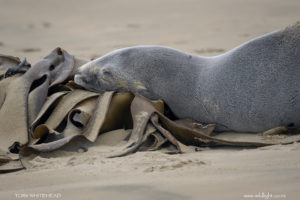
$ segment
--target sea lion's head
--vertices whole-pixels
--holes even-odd
[[[101,59],[97,59],[97,60],[92,61],[85,64],[79,68],[78,72],[75,76],[74,79],[75,83],[82,86],[86,89],[95,92],[114,91],[121,92],[128,91],[128,87],[125,81],[122,81],[119,75],[119,74],[118,70],[113,67],[106,64]]]

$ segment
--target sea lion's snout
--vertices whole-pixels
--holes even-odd
[[[79,74],[76,74],[74,78],[75,83],[82,86],[87,83],[87,79],[83,76]]]
[[[75,74],[74,78],[74,82],[79,85],[90,91],[96,92],[100,92],[102,90],[99,87],[98,81],[92,76],[90,77],[85,75],[79,74]]]

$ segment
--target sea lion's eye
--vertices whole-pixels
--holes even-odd
[[[106,69],[102,69],[102,74],[105,76],[112,76],[112,75],[110,71]]]
[[[104,71],[103,74],[107,76],[110,76],[112,74],[110,72],[106,71]]]

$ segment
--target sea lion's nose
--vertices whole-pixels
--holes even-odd
[[[74,78],[75,83],[80,85],[80,84],[88,82],[87,81],[87,80],[84,76],[77,74],[76,74]]]

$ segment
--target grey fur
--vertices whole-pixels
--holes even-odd
[[[217,131],[260,132],[278,126],[287,126],[293,124],[300,127],[300,22],[281,30],[276,31],[254,39],[239,46],[221,55],[212,57],[203,57],[160,46],[138,46],[117,50],[84,65],[80,69],[80,74],[75,76],[75,82],[90,90],[96,91],[113,90],[121,91],[130,90],[151,99],[163,99],[168,105],[176,116],[180,118],[192,118],[203,123],[217,123]]]

